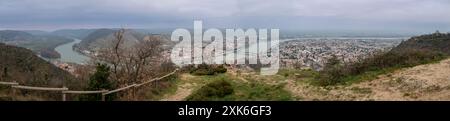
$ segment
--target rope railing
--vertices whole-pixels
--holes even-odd
[[[15,90],[14,89],[36,90],[39,91],[57,91],[62,93],[62,100],[65,101],[66,101],[66,94],[102,94],[102,100],[105,101],[105,96],[111,94],[126,90],[134,87],[136,88],[142,86],[146,84],[160,80],[170,76],[176,73],[179,69],[175,69],[174,71],[170,73],[160,77],[156,78],[137,84],[132,84],[127,86],[112,90],[104,90],[84,91],[79,91],[69,90],[69,88],[64,87],[60,88],[48,87],[40,87],[28,86],[20,85],[19,83],[15,82],[0,82],[0,85],[4,85],[11,86],[11,87],[13,90],[13,94],[15,94]]]

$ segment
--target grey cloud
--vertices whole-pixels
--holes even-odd
[[[388,25],[407,26],[421,28],[425,25],[436,26],[449,27],[450,17],[447,12],[450,11],[450,2],[447,0],[0,0],[0,28],[26,28],[26,26],[35,27],[44,26],[48,28],[62,26],[74,27],[83,25],[116,26],[127,24],[138,26],[161,26],[174,27],[187,24],[190,25],[193,19],[201,19],[206,24],[213,26],[231,27],[236,26],[249,26],[264,27],[271,26],[283,28],[291,28],[301,26],[298,28],[312,28],[315,26],[323,26],[323,28],[337,28],[342,27],[355,28],[364,27],[369,28],[381,25]]]

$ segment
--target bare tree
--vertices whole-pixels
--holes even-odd
[[[97,57],[97,61],[106,62],[112,66],[112,73],[111,78],[116,81],[117,87],[122,87],[133,84],[139,83],[155,77],[158,71],[156,71],[163,61],[162,55],[163,51],[162,46],[162,38],[154,36],[146,36],[130,47],[128,46],[124,46],[125,39],[126,31],[125,29],[121,29],[114,34],[114,39],[110,45],[106,48],[100,50]],[[125,97],[129,100],[134,98],[133,93],[128,93]]]
[[[118,31],[119,32],[114,33],[115,38],[113,52],[114,50],[114,55],[116,56],[113,61],[112,63],[114,68],[114,73],[117,73],[117,69],[118,63],[120,63],[121,60],[120,59],[119,48],[120,46],[123,42],[124,35],[125,31],[125,29],[122,29]]]

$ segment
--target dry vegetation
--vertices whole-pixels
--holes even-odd
[[[151,36],[147,36],[136,44],[131,47],[127,47],[122,44],[126,41],[124,37],[125,29],[122,29],[114,33],[114,40],[105,48],[101,48],[98,55],[92,64],[99,63],[107,63],[110,68],[110,74],[108,79],[114,83],[114,88],[124,87],[129,85],[134,84],[140,83],[163,75],[175,70],[174,66],[162,57],[163,52],[162,43],[162,38]],[[158,86],[152,85],[148,86],[141,89],[135,89],[118,94],[118,100],[148,100],[149,95],[153,95],[147,93],[158,93],[159,90],[155,90],[154,87],[162,88],[167,87],[171,83],[160,82],[162,83],[154,83]],[[148,96],[141,96],[146,95]]]

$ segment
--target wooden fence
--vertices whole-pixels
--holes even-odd
[[[105,100],[106,95],[112,94],[132,88],[137,88],[152,82],[154,82],[170,76],[176,73],[179,69],[177,69],[172,72],[161,77],[156,78],[137,84],[133,84],[120,88],[112,90],[106,90],[86,91],[78,91],[70,90],[66,87],[59,88],[49,87],[37,87],[20,85],[19,83],[15,82],[0,82],[0,85],[6,85],[11,87],[12,91],[12,96],[14,99],[16,92],[15,94],[16,89],[30,90],[43,91],[52,91],[61,92],[62,96],[62,101],[66,101],[66,94],[102,94],[102,101],[106,101]]]

